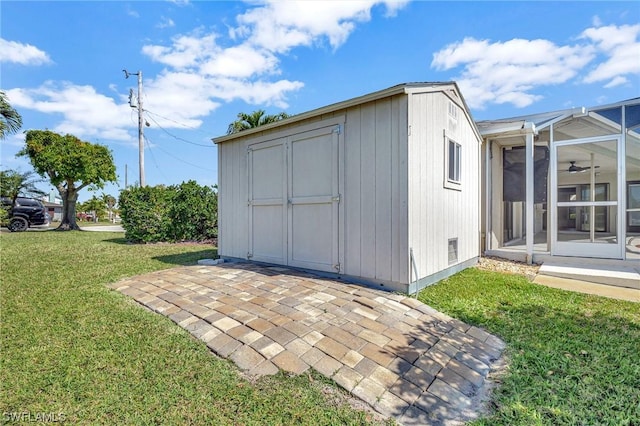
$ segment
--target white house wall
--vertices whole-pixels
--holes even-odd
[[[409,95],[409,119],[410,129],[408,159],[409,193],[409,246],[413,251],[415,267],[414,278],[427,283],[436,279],[440,272],[473,261],[479,257],[480,200],[479,195],[479,163],[481,142],[462,106],[461,101],[454,96],[450,97],[441,92]],[[462,146],[460,190],[445,188],[446,151],[445,133]],[[458,238],[458,261],[450,265],[448,257],[448,240]],[[448,114],[449,102],[455,102],[457,110],[457,120],[452,120]]]

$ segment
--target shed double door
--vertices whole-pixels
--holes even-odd
[[[248,257],[252,260],[332,272],[340,272],[338,249],[339,175],[338,164],[339,127],[326,127],[256,144],[250,146],[248,152],[249,186],[249,250]]]

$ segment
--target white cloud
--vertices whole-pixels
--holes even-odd
[[[517,107],[525,107],[543,97],[534,93],[537,87],[564,83],[582,76],[589,63],[597,61],[591,70],[580,80],[584,83],[605,82],[604,89],[627,84],[629,75],[640,75],[640,61],[637,56],[640,51],[640,24],[634,25],[609,26],[588,28],[580,34],[576,45],[558,45],[552,41],[541,39],[532,40],[514,39],[503,42],[493,42],[469,38],[448,45],[434,54],[431,66],[437,70],[444,71],[461,68],[459,76],[453,77],[459,84],[470,106],[476,108],[483,108],[488,104],[509,103]],[[594,26],[601,23],[597,15],[593,20]]]
[[[304,85],[300,82],[284,80],[268,81],[265,76],[279,74],[279,60],[275,55],[263,49],[254,47],[245,43],[229,47],[222,47],[216,43],[217,35],[213,34],[202,35],[196,32],[190,35],[181,35],[174,38],[171,46],[150,45],[144,46],[142,51],[152,59],[168,66],[159,76],[145,84],[148,88],[147,97],[154,106],[147,106],[152,111],[164,116],[162,112],[179,111],[183,122],[191,126],[198,126],[200,122],[197,117],[206,116],[220,105],[220,101],[227,102],[240,99],[250,104],[264,104],[287,108],[286,93],[300,89]]]
[[[269,0],[237,17],[239,27],[230,32],[235,36],[249,34],[249,42],[253,45],[261,47],[273,52],[284,53],[297,46],[309,46],[326,38],[334,49],[343,44],[354,29],[357,23],[366,22],[371,19],[371,9],[378,4],[385,4],[388,16],[392,16],[405,5],[406,1],[383,1],[369,0],[347,1],[323,1],[317,0],[295,1],[287,1]]]
[[[264,104],[269,105],[273,105],[285,109],[289,106],[286,101],[286,95],[288,92],[300,90],[304,85],[302,82],[285,80],[281,80],[274,82],[260,80],[256,81],[252,81],[224,78],[220,78],[212,81],[210,87],[211,93],[225,101],[229,102],[235,99],[240,99],[249,104],[258,105]]]
[[[129,4],[126,4],[126,13],[127,15],[135,18],[139,18],[140,16],[138,12],[134,10],[133,10]]]
[[[167,18],[163,16],[162,18],[161,16],[161,20],[157,25],[156,23],[156,27],[161,29],[170,28],[175,26],[175,22],[170,18]]]
[[[616,76],[608,83],[604,86],[602,87],[607,88],[611,88],[626,84],[628,81],[628,79],[622,76]]]
[[[448,70],[462,66],[463,70],[460,76],[456,78],[465,96],[471,107],[482,108],[488,103],[510,103],[518,107],[525,107],[542,98],[529,92],[537,86],[563,83],[574,77],[594,56],[593,49],[588,46],[558,46],[547,40],[536,40],[514,39],[504,42],[496,42],[492,43],[488,40],[477,40],[473,38],[467,38],[460,42],[450,44],[433,55],[432,67],[438,70]]]
[[[278,59],[271,53],[263,49],[253,47],[245,43],[226,48],[222,47],[216,43],[217,34],[200,35],[196,33],[189,35],[181,35],[174,38],[171,46],[149,45],[143,46],[142,53],[148,56],[153,60],[166,65],[178,71],[184,71],[189,70],[195,73],[204,75],[233,77],[244,78],[265,73],[278,73]]]
[[[25,137],[21,130],[19,133],[13,134],[8,135],[2,142],[3,147],[11,146],[13,147],[17,147],[21,148],[24,147],[25,141]]]
[[[162,116],[168,117],[189,127],[198,128],[202,123],[201,118],[208,115],[221,104],[212,100],[210,84],[204,77],[194,73],[184,72],[165,72],[153,79],[148,79],[145,83],[145,91],[143,95],[143,108]],[[176,122],[164,121],[160,125],[165,128],[171,128],[176,126]]]
[[[312,1],[273,1],[259,2],[244,13],[236,17],[238,25],[229,29],[229,39],[219,43],[221,35],[212,33],[204,33],[202,29],[174,37],[169,45],[152,44],[143,46],[142,53],[167,67],[150,85],[156,96],[165,101],[156,103],[158,109],[180,105],[184,121],[208,114],[221,103],[240,99],[250,104],[273,105],[282,108],[287,108],[287,95],[304,87],[302,82],[273,78],[281,74],[280,61],[293,47],[312,46],[327,41],[335,49],[345,42],[358,23],[370,21],[373,6],[384,5],[388,16],[392,16],[405,5],[406,1],[384,1],[368,0],[341,2]],[[196,93],[193,97],[186,93]]]
[[[580,38],[588,40],[596,47],[599,52],[607,57],[605,61],[600,63],[584,77],[584,82],[589,83],[608,81],[604,88],[614,87],[627,82],[625,75],[640,75],[640,43],[638,39],[640,35],[640,24],[617,26],[613,25],[589,28],[582,33]]]
[[[276,77],[281,74],[280,59],[293,48],[299,46],[313,46],[327,41],[335,49],[345,42],[358,23],[370,20],[372,8],[377,5],[384,5],[387,16],[393,16],[406,2],[365,0],[344,2],[296,1],[270,1],[259,4],[237,17],[238,26],[229,30],[230,36],[221,41],[219,34],[205,32],[204,28],[197,28],[193,32],[176,36],[168,44],[149,44],[142,47],[142,53],[154,61],[164,65],[165,69],[155,76],[144,74],[143,108],[153,114],[152,124],[154,120],[165,129],[186,126],[196,128],[202,125],[204,119],[223,103],[241,100],[252,105],[271,105],[284,109],[288,107],[287,96],[305,86],[302,82]],[[79,137],[121,141],[137,145],[133,130],[137,128],[136,110],[129,107],[126,95],[117,95],[115,99],[97,92],[94,87],[75,85],[69,82],[48,82],[35,89],[12,89],[7,91],[13,105],[49,114],[59,114],[62,118],[54,131],[71,133]],[[162,26],[173,26],[173,21],[163,17]],[[127,6],[127,13],[132,16],[138,15]],[[118,92],[118,86],[110,85],[109,90]],[[176,1],[182,6],[188,1]]]
[[[195,34],[175,37],[171,46],[169,47],[157,45],[144,45],[141,52],[155,61],[177,69],[191,68],[199,64],[204,60],[213,56],[219,51],[215,41],[216,36],[212,34],[201,36]]]
[[[253,48],[247,45],[240,45],[218,51],[216,55],[207,59],[200,67],[201,71],[206,75],[246,78],[255,75],[260,75],[264,73],[278,74],[278,60],[274,55],[269,52]]]
[[[595,15],[592,19],[592,25],[596,27],[602,26],[602,21],[599,16]]]
[[[62,121],[52,130],[62,133],[71,133],[82,138],[101,138],[122,141],[133,141],[132,135],[128,132],[128,128],[137,127],[137,122],[132,122],[130,108],[126,102],[118,103],[113,99],[98,93],[90,86],[81,86],[66,82],[61,83],[47,82],[38,88],[32,89],[13,89],[7,90],[7,95],[11,100],[13,105],[18,108],[24,108],[50,114],[58,114],[62,116]]]
[[[13,41],[5,40],[4,38],[0,38],[0,63],[6,62],[17,63],[23,65],[37,65],[48,64],[52,62],[48,54],[45,52],[32,45]]]

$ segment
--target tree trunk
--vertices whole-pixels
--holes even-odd
[[[67,189],[61,190],[59,187],[59,190],[63,203],[62,221],[57,230],[63,231],[74,230],[80,230],[80,228],[76,222],[76,205],[78,197],[78,192],[73,189]]]

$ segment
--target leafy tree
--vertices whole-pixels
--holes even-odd
[[[37,188],[36,184],[41,182],[44,180],[34,177],[35,172],[31,171],[22,173],[14,170],[5,170],[0,172],[0,195],[1,195],[10,199],[15,207],[16,199],[20,196],[39,198],[47,193]]]
[[[267,115],[264,110],[256,110],[250,114],[242,113],[238,113],[237,120],[231,123],[228,127],[227,134],[233,134],[245,130],[261,126],[288,118],[289,116],[287,113],[283,112],[273,115]]]
[[[89,212],[92,213],[93,221],[96,222],[100,219],[104,218],[106,205],[102,198],[97,197],[94,195],[93,197],[82,204],[83,209],[85,213]]]
[[[8,134],[17,132],[22,127],[22,117],[9,103],[4,91],[0,91],[0,139],[5,139]]]
[[[102,193],[101,198],[106,207],[108,211],[108,218],[110,222],[113,218],[113,212],[114,208],[117,203],[117,202],[116,198],[109,194]]]
[[[83,141],[71,134],[63,135],[47,130],[31,130],[26,132],[26,146],[17,155],[28,157],[36,172],[42,176],[47,176],[52,184],[57,188],[63,201],[63,209],[62,220],[57,230],[79,230],[76,220],[76,207],[79,191],[90,185],[96,188],[103,188],[105,183],[116,181],[115,167],[110,150],[104,146]]]

